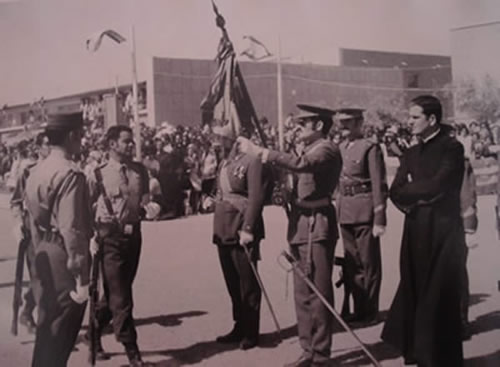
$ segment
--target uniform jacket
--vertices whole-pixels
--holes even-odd
[[[261,160],[244,154],[238,154],[222,162],[217,179],[217,192],[214,215],[213,242],[218,245],[233,245],[239,242],[238,231],[243,230],[253,234],[256,241],[264,238],[264,227],[262,213],[268,181]]]
[[[135,224],[139,222],[142,216],[142,205],[146,203],[145,195],[149,194],[149,177],[146,169],[143,164],[135,161],[124,163],[127,182],[123,185],[120,171],[122,164],[111,158],[99,168],[101,172],[106,193],[111,202],[115,216],[118,220],[120,224]],[[94,171],[88,178],[91,196],[91,200],[95,209],[95,218],[96,222],[101,222],[108,223],[113,221],[96,184],[97,180]]]
[[[337,207],[339,222],[341,224],[372,223],[379,225],[385,226],[387,222],[386,215],[386,204],[388,193],[385,165],[382,152],[379,145],[367,139],[361,138],[350,142],[348,140],[340,144],[340,148],[343,164],[339,185],[339,192],[337,196]],[[366,185],[368,192],[362,192],[352,195],[345,195],[342,189],[361,185]]]
[[[460,193],[464,169],[464,151],[462,145],[455,139],[450,137],[443,130],[428,141],[409,148],[404,154],[390,190],[391,201],[406,214],[404,223],[400,257],[401,279],[397,292],[389,312],[382,336],[385,341],[397,347],[407,356],[415,357],[419,365],[432,366],[463,366],[460,302],[461,298],[461,278],[464,272],[465,260],[464,232],[460,206]]]
[[[92,223],[88,188],[86,184],[85,176],[77,170],[71,161],[67,160],[59,150],[53,150],[47,158],[36,165],[27,180],[25,201],[30,220],[31,233],[36,253],[41,243],[53,242],[53,246],[59,246],[63,248],[74,267],[69,270],[80,275],[83,283],[88,282],[88,257],[89,241],[92,234]],[[44,233],[57,233],[48,240]]]
[[[296,173],[294,189],[292,194],[292,210],[290,214],[288,229],[288,240],[290,244],[303,244],[308,242],[309,232],[309,216],[314,215],[314,222],[311,241],[315,242],[327,240],[336,240],[338,236],[337,224],[335,210],[332,204],[315,210],[304,210],[293,203],[293,201],[313,201],[327,198],[329,201],[337,185],[342,165],[342,159],[338,148],[327,139],[321,138],[308,145],[301,156],[275,151],[270,151],[267,160],[272,163],[290,170]]]
[[[460,193],[461,213],[463,220],[464,228],[467,233],[475,233],[478,227],[477,206],[476,182],[474,173],[470,161],[467,159],[465,159],[465,165],[464,176]]]

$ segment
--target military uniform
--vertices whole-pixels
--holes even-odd
[[[352,140],[346,140],[340,144],[340,148],[343,164],[336,204],[344,247],[345,258],[344,277],[347,286],[352,292],[354,303],[354,319],[361,321],[371,321],[377,316],[378,312],[382,271],[381,264],[380,239],[372,235],[373,225],[386,226],[386,212],[387,188],[385,166],[381,149],[379,145],[368,139],[360,138]]]
[[[33,287],[39,310],[32,367],[61,367],[66,365],[82,323],[86,303],[78,304],[71,298],[70,293],[76,286],[75,277],[80,278],[82,285],[89,284],[88,247],[91,231],[91,213],[89,203],[89,194],[83,173],[76,171],[72,162],[65,158],[63,151],[53,148],[49,156],[37,165],[27,180],[26,189],[26,207],[29,213],[31,233],[35,250],[35,280]]]
[[[259,159],[243,154],[232,154],[222,162],[217,179],[217,191],[213,227],[213,243],[217,245],[219,259],[226,284],[232,303],[232,311],[234,323],[233,331],[226,336],[217,338],[218,342],[235,342],[239,341],[254,345],[258,342],[261,298],[261,290],[257,280],[252,271],[249,260],[243,248],[239,243],[239,232],[244,231],[253,235],[253,242],[247,245],[251,259],[256,268],[259,257],[259,245],[265,234],[262,213],[266,191],[267,181],[263,166]],[[242,343],[241,347],[245,349]]]
[[[295,173],[288,227],[288,239],[292,254],[298,260],[299,265],[330,304],[333,304],[333,294],[332,275],[335,246],[338,238],[337,224],[335,210],[331,199],[339,178],[342,162],[339,150],[327,139],[320,137],[306,146],[301,157],[271,150],[264,159],[276,165],[290,170]],[[303,360],[310,360],[319,365],[324,364],[329,359],[332,336],[332,315],[301,277],[294,273],[294,292],[300,344],[303,350]]]
[[[95,208],[95,220],[100,242],[102,254],[102,260],[104,296],[97,306],[96,313],[99,333],[112,320],[116,339],[124,345],[128,354],[135,353],[139,356],[137,345],[137,335],[132,314],[133,306],[132,286],[138,267],[142,241],[140,221],[143,215],[142,207],[149,192],[148,175],[146,169],[141,163],[135,162],[120,163],[111,157],[108,162],[98,167],[102,176],[102,183],[113,208],[113,216],[108,211],[103,196],[97,188],[97,177],[95,173],[89,177],[92,198]]]
[[[18,218],[21,222],[21,230],[24,237],[22,241],[22,246],[25,246],[25,250],[26,262],[30,278],[33,282],[34,249],[30,234],[30,227],[28,213],[25,209],[24,201],[26,192],[26,182],[31,170],[35,167],[37,162],[34,161],[27,165],[17,181],[10,203],[14,216]],[[33,318],[33,312],[36,306],[36,305],[31,284],[28,290],[24,295],[25,305],[21,314],[21,323],[27,326],[30,332],[34,330],[35,324]]]

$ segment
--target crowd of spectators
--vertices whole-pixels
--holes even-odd
[[[173,218],[210,211],[207,198],[214,194],[214,185],[218,166],[221,160],[220,147],[214,142],[210,126],[199,127],[177,126],[165,122],[156,128],[141,124],[141,147],[143,162],[150,175],[150,191],[155,201],[162,203],[164,219]],[[81,108],[86,123],[82,144],[83,148],[78,163],[82,170],[87,173],[107,160],[106,145],[103,139],[104,133],[104,120],[102,110],[102,97],[94,100],[82,100]],[[37,158],[36,145],[33,139],[29,141],[23,141],[13,146],[0,145],[0,177],[7,188],[12,189],[16,179],[22,170],[24,160],[33,160]],[[367,125],[365,129],[365,136],[381,144],[385,157],[399,157],[405,149],[411,145],[411,132],[403,125],[393,124],[380,129]],[[487,146],[496,143],[492,133],[486,123],[479,124],[474,122],[467,125],[455,125],[456,136],[464,144],[466,152],[473,160],[491,155]],[[284,150],[300,154],[301,144],[297,141],[298,129],[291,113],[284,122]],[[267,146],[273,149],[279,149],[278,129],[265,118],[261,118],[260,124],[264,133]],[[343,139],[341,130],[334,125],[329,135],[334,144],[340,144]],[[260,141],[256,133],[253,138]]]

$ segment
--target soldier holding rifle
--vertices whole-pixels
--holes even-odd
[[[335,210],[331,200],[333,192],[338,182],[342,164],[339,150],[326,137],[333,123],[332,116],[336,113],[333,110],[316,106],[298,105],[305,112],[296,117],[301,126],[300,138],[306,147],[300,157],[290,154],[265,149],[257,146],[247,139],[239,137],[240,150],[252,156],[257,156],[262,160],[290,170],[296,173],[289,216],[288,237],[293,257],[298,260],[300,266],[330,304],[333,304],[333,293],[332,276],[335,246],[338,236]],[[288,367],[323,366],[328,363],[331,349],[333,316],[328,309],[300,276],[294,273],[294,288],[299,337],[303,353],[297,361],[287,364]]]
[[[349,322],[358,323],[368,325],[377,321],[382,273],[380,238],[384,233],[386,224],[386,202],[388,194],[385,165],[380,146],[371,140],[363,137],[362,126],[364,121],[363,110],[355,108],[340,109],[336,117],[340,122],[347,138],[340,146],[343,163],[337,199],[337,209],[345,255],[345,263],[343,275],[346,287],[352,291],[354,306],[354,315],[345,315],[349,310],[349,299],[345,303],[344,314]]]
[[[95,219],[98,236],[98,241],[91,241],[93,245],[98,244],[102,253],[104,296],[96,307],[97,333],[98,359],[105,359],[109,358],[102,348],[100,337],[103,328],[112,321],[115,337],[124,347],[131,366],[137,367],[147,365],[142,359],[137,343],[137,335],[132,313],[133,305],[132,284],[137,272],[142,243],[141,228],[141,221],[144,217],[153,218],[159,214],[159,205],[149,201],[149,181],[146,168],[140,163],[133,161],[133,157],[135,145],[132,132],[128,126],[118,125],[109,128],[105,136],[109,150],[109,161],[100,167],[89,178],[92,203],[95,203]],[[106,203],[106,196],[111,203],[111,208]],[[99,190],[99,185],[103,186],[106,190]],[[92,253],[97,251],[91,248]]]
[[[19,246],[18,251],[18,262],[16,266],[16,271],[14,297],[14,315],[12,323],[12,334],[17,336],[17,321],[19,308],[22,304],[21,292],[23,279],[24,259],[26,259],[27,266],[31,280],[33,281],[34,251],[30,233],[28,213],[25,207],[24,202],[26,191],[26,182],[31,170],[35,167],[38,162],[44,159],[48,156],[50,149],[47,136],[42,132],[36,137],[35,142],[39,161],[31,161],[25,168],[18,179],[10,202],[15,222],[13,229],[14,236]],[[25,326],[29,333],[36,333],[36,324],[33,317],[33,312],[36,306],[31,283],[28,290],[24,296],[25,304],[23,309],[20,314],[19,323]]]

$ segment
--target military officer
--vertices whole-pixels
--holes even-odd
[[[301,126],[299,137],[305,147],[301,156],[260,148],[243,138],[238,138],[241,151],[260,157],[263,162],[268,162],[296,173],[294,188],[292,189],[288,228],[288,239],[292,254],[298,261],[300,266],[329,303],[333,305],[333,293],[332,276],[335,246],[338,236],[335,210],[331,198],[337,185],[342,165],[341,155],[337,147],[326,137],[333,123],[332,118],[335,112],[331,109],[308,105],[297,105],[304,112],[296,117],[297,121]],[[287,367],[324,366],[329,362],[332,337],[332,315],[316,295],[299,275],[294,275],[294,294],[300,344],[303,352],[299,359],[286,365]]]
[[[101,173],[95,173],[89,177],[91,200],[95,208],[95,219],[98,236],[98,241],[91,240],[91,251],[95,252],[94,247],[97,241],[101,247],[104,291],[104,299],[97,305],[96,314],[99,335],[104,327],[112,321],[116,339],[123,344],[131,366],[144,366],[137,343],[137,335],[132,314],[133,308],[132,286],[138,267],[142,241],[140,221],[146,213],[150,217],[157,215],[159,211],[158,205],[149,201],[149,182],[147,170],[141,163],[132,161],[135,147],[131,128],[124,125],[116,125],[109,128],[105,136],[109,150],[109,161],[96,169]],[[97,344],[97,359],[107,359],[110,357],[103,350],[99,337]],[[107,200],[110,205],[112,212],[108,209]],[[99,181],[105,189],[100,189]]]
[[[33,160],[27,165],[17,181],[10,203],[15,221],[13,228],[14,235],[16,239],[17,243],[21,244],[21,240],[25,242],[21,245],[26,246],[25,253],[27,266],[30,277],[33,281],[34,249],[29,233],[30,229],[28,214],[25,208],[24,202],[26,190],[26,182],[31,170],[35,167],[38,162],[46,158],[50,152],[50,148],[47,136],[42,132],[35,139],[39,161]],[[24,296],[25,303],[19,318],[19,323],[23,325],[27,328],[28,332],[32,334],[36,332],[36,324],[33,317],[33,312],[36,306],[31,284]]]
[[[235,143],[236,137],[230,125],[222,127],[214,127],[213,131],[220,141],[223,151],[223,158],[217,179],[217,191],[215,203],[213,241],[217,246],[221,267],[228,291],[231,299],[234,327],[228,334],[217,337],[216,341],[220,343],[238,343],[242,350],[253,348],[258,344],[260,315],[261,293],[258,282],[251,268],[250,260],[257,269],[257,262],[260,258],[259,249],[260,242],[264,237],[264,228],[262,213],[268,180],[261,161],[255,157],[239,152]],[[248,248],[247,253],[243,247]]]
[[[35,270],[33,288],[39,311],[38,316],[35,344],[32,362],[32,367],[62,367],[66,366],[82,323],[88,293],[89,271],[88,261],[89,241],[92,232],[88,190],[83,173],[76,170],[71,158],[79,154],[81,141],[83,134],[83,121],[81,113],[51,116],[45,129],[51,148],[50,154],[34,168],[27,179],[25,203],[30,223],[30,231],[35,251]]]
[[[344,278],[347,286],[351,289],[354,303],[354,315],[348,315],[348,321],[366,323],[376,322],[379,308],[379,297],[382,273],[381,268],[380,236],[384,235],[386,223],[386,202],[388,194],[385,166],[380,146],[369,139],[363,138],[362,130],[363,118],[363,110],[354,108],[338,110],[337,116],[347,139],[339,145],[343,163],[337,198],[337,208],[345,256]]]

